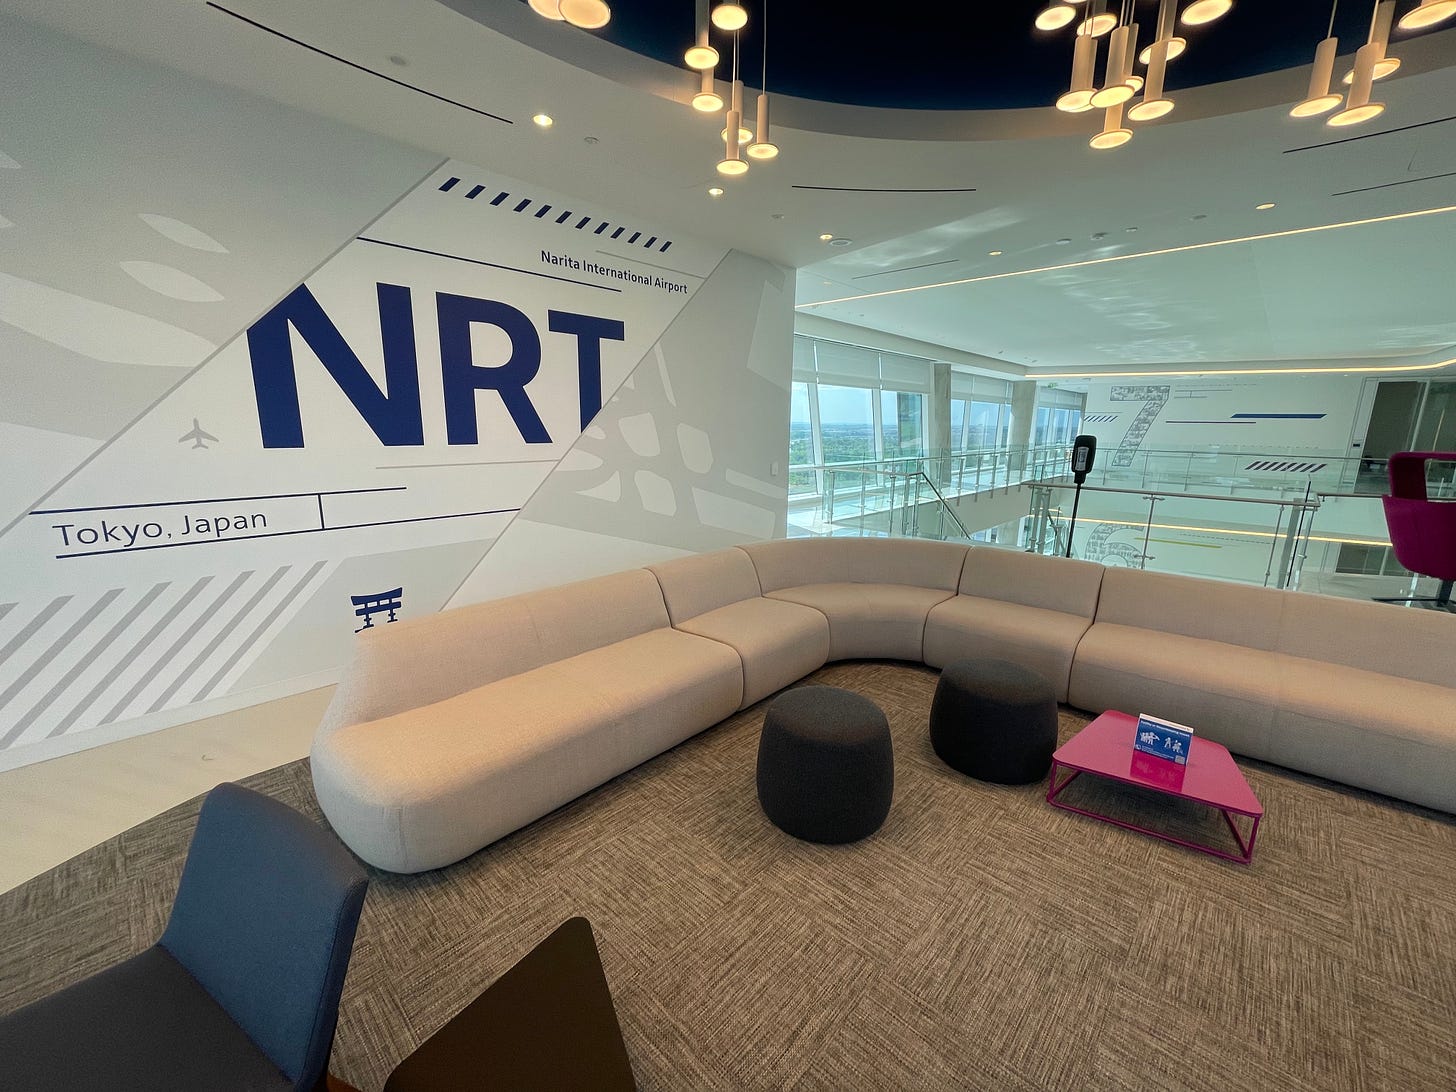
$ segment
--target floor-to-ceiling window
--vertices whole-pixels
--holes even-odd
[[[1013,434],[1012,381],[952,368],[948,404],[934,404],[934,361],[802,335],[794,336],[789,459],[791,496],[823,492],[825,475],[817,467],[945,455],[936,437],[948,434],[949,455],[1007,448]],[[1038,389],[1029,441],[1036,445],[1069,445],[1080,430],[1085,394],[1053,387]]]
[[[816,452],[815,429],[810,413],[809,383],[796,381],[791,384],[790,417],[789,478],[789,493],[794,494],[814,492],[818,489],[815,471],[806,468],[818,464],[821,460]]]
[[[1031,441],[1034,446],[1046,445],[1071,444],[1079,432],[1086,397],[1084,393],[1052,387],[1038,389],[1036,407]]]
[[[813,467],[922,457],[928,453],[931,413],[932,361],[803,336],[795,336],[791,402],[790,495],[820,492],[824,489],[823,473]]]

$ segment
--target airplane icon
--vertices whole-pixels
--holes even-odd
[[[197,418],[193,418],[193,429],[181,437],[177,442],[182,443],[193,440],[192,449],[208,450],[207,444],[203,441],[221,442],[216,437],[202,429]]]

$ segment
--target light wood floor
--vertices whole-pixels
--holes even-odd
[[[0,892],[7,891],[117,834],[207,790],[221,781],[238,779],[303,757],[333,689],[326,687],[0,773]]]

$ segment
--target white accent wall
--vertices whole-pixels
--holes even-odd
[[[793,282],[785,268],[598,207],[576,194],[527,185],[487,166],[455,162],[10,20],[0,18],[0,64],[20,90],[0,135],[0,429],[0,769],[322,684],[334,678],[359,628],[675,555],[783,533]]]

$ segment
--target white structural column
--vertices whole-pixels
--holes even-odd
[[[954,442],[951,433],[951,368],[949,363],[937,361],[932,364],[932,392],[929,399],[926,426],[926,453],[932,457],[934,470],[933,479],[939,487],[949,482],[950,462],[949,457]]]

